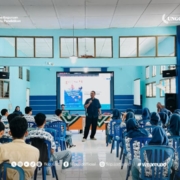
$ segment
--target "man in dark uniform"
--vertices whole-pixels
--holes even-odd
[[[101,113],[101,109],[100,111],[101,106],[99,100],[95,98],[95,91],[91,91],[91,95],[90,93],[91,98],[87,99],[84,106],[86,110],[86,123],[84,132],[84,136],[82,142],[85,142],[87,138],[89,131],[91,125],[92,125],[92,129],[90,137],[91,140],[95,140],[97,139],[93,136],[95,136],[96,132],[98,117]]]

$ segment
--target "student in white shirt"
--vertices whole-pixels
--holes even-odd
[[[75,145],[73,145],[72,140],[72,133],[71,132],[66,130],[66,138],[65,136],[66,140],[67,144],[68,143],[70,148],[73,147],[77,146]],[[60,118],[62,114],[62,110],[60,109],[56,109],[55,112],[56,115],[51,119],[51,122],[56,121],[62,121],[62,119]]]
[[[3,123],[1,121],[0,124],[0,139],[3,135],[5,130],[5,127]]]
[[[2,123],[3,121],[7,121],[8,111],[7,109],[2,109],[1,112],[2,117],[1,119]]]
[[[26,107],[25,109],[25,113],[24,118],[29,122],[35,122],[34,117],[32,115],[32,108],[30,107]]]

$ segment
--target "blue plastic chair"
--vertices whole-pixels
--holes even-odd
[[[152,159],[151,163],[159,163],[159,164],[164,162],[166,160],[164,159],[165,151],[167,151],[171,153],[171,155],[169,165],[170,165],[167,169],[168,171],[166,172],[168,172],[166,177],[163,177],[163,166],[156,166],[157,170],[158,173],[155,173],[155,166],[151,166],[152,172],[152,176],[148,177],[145,174],[145,166],[141,166],[141,173],[140,178],[144,180],[170,180],[170,172],[171,174],[170,168],[171,170],[170,166],[172,165],[172,161],[174,154],[174,149],[172,147],[159,145],[153,146],[155,145],[150,145],[148,146],[142,147],[140,150],[140,155],[141,163],[146,163],[144,158],[144,154],[147,150],[152,152]]]
[[[28,124],[28,128],[36,128],[37,126],[35,122],[29,122],[31,121],[27,122]]]
[[[114,124],[119,123],[119,124],[123,121],[120,119],[116,120],[111,120],[110,123],[110,129],[108,130],[110,130],[108,134],[107,135],[106,146],[108,146],[108,144],[111,139],[112,137],[113,139],[114,133]]]
[[[44,165],[40,168],[42,168],[42,179],[45,180],[46,180],[46,169],[47,167],[51,167],[52,175],[54,179],[55,176],[56,180],[58,180],[58,176],[56,171],[55,162],[50,161],[51,153],[51,142],[46,140],[43,141],[46,143],[48,151],[48,156],[49,162],[45,165]],[[34,174],[34,180],[38,179],[37,178],[37,171],[39,167],[37,167]],[[28,139],[27,138],[26,143],[30,144],[32,143],[32,139]]]
[[[61,151],[66,150],[66,138],[65,140],[66,134],[66,123],[59,121],[54,121],[48,125],[48,128],[51,128],[57,130],[57,132],[56,141],[58,142],[61,149]]]
[[[58,145],[56,140],[57,138],[57,130],[50,128],[44,128],[44,130],[52,135],[56,144]],[[56,149],[56,153],[58,150],[58,146]]]
[[[180,178],[180,160],[178,162],[178,169],[175,173],[174,175],[174,179],[172,180],[179,180]],[[180,146],[177,148],[178,159],[180,159]]]
[[[180,147],[180,136],[168,136],[169,142],[169,146],[174,148],[177,153],[178,150],[179,145]]]
[[[17,167],[12,167],[11,164],[7,163],[3,163],[3,180],[6,180],[7,179],[6,175],[7,177],[7,172],[8,170],[6,169],[12,169],[17,171],[19,175],[19,179],[16,180],[24,180],[25,179],[25,175],[24,171],[21,167],[15,166]]]
[[[136,145],[135,142],[140,143],[138,144],[139,148],[139,149],[145,145],[149,143],[148,142],[153,138],[147,137],[139,137],[135,138],[132,138],[130,141],[130,149],[131,157],[130,161],[128,158],[128,166],[127,171],[126,180],[128,180],[128,178],[130,174],[132,163],[133,158],[134,160],[135,154],[135,148],[134,146]],[[139,157],[140,159],[140,155],[139,153]]]
[[[6,143],[12,142],[12,138],[8,138],[2,137],[4,138],[0,138],[0,143],[3,143],[1,144]]]

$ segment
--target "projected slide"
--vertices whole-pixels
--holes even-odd
[[[113,73],[57,73],[57,94],[59,105],[61,104],[65,104],[67,110],[84,110],[84,104],[86,100],[86,99],[90,98],[90,93],[93,89],[96,92],[96,96],[100,101],[102,108],[108,110],[112,108],[113,104],[112,100],[113,98]]]
[[[140,79],[136,79],[135,81],[134,79],[134,105],[141,105],[140,91]]]

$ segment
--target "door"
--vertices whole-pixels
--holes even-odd
[[[26,106],[29,106],[29,102],[30,90],[28,87],[26,90]]]

